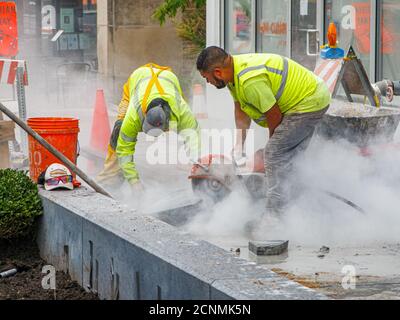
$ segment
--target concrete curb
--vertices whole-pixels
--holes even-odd
[[[228,299],[328,299],[323,295],[280,276],[273,272],[236,256],[205,241],[198,240],[159,220],[148,216],[141,216],[115,201],[81,187],[81,189],[72,191],[48,191],[40,190],[44,211],[39,223],[38,243],[42,257],[58,269],[69,273],[85,290],[97,293],[101,299],[191,300]]]

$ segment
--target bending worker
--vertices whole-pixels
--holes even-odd
[[[103,172],[98,176],[97,180],[107,185],[121,184],[125,178],[134,188],[140,186],[139,177],[134,160],[135,148],[139,131],[156,137],[169,130],[175,131],[184,137],[186,149],[190,154],[190,158],[197,160],[200,150],[200,129],[197,121],[183,97],[182,90],[177,77],[168,67],[163,67],[153,64],[148,64],[134,71],[124,86],[123,97],[118,110],[118,119],[114,127]]]
[[[123,95],[119,105],[118,110],[117,121],[115,122],[108,147],[107,155],[105,161],[103,170],[99,174],[96,178],[97,181],[102,184],[111,188],[120,186],[124,180],[123,174],[118,162],[116,151],[117,142],[120,130],[128,108],[130,100],[130,96],[131,92],[130,87],[130,82],[128,78],[128,81],[124,84],[123,89]]]
[[[233,153],[233,158],[238,164],[243,152],[243,146],[252,120],[262,127],[269,127],[269,139],[265,147],[264,156],[267,184],[267,213],[275,217],[280,217],[290,197],[288,179],[295,155],[307,148],[316,127],[329,107],[330,99],[330,93],[325,83],[313,73],[304,67],[292,60],[276,54],[257,54],[231,55],[218,47],[210,47],[203,50],[197,59],[197,68],[203,77],[211,84],[220,89],[228,87],[233,98],[235,119],[238,132],[236,143]]]

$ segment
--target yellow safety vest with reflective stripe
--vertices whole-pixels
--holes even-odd
[[[233,55],[234,67],[234,85],[227,86],[241,105],[241,109],[253,120],[261,126],[267,127],[265,115],[257,109],[246,102],[243,83],[250,79],[262,75],[266,75],[271,83],[271,90],[283,114],[287,113],[306,97],[315,92],[318,84],[318,77],[304,67],[292,60],[282,56],[274,54],[243,54],[243,55]]]
[[[119,120],[123,120],[126,114],[129,104],[130,98],[130,94],[131,90],[130,89],[130,84],[128,80],[124,85],[123,88],[123,94],[122,98],[118,107],[118,112],[117,119]]]
[[[171,109],[169,129],[182,134],[185,140],[185,144],[194,158],[200,153],[200,129],[197,121],[183,97],[182,91],[178,80],[175,74],[167,68],[158,69],[156,65],[146,65],[134,71],[129,80],[130,94],[130,101],[127,113],[124,119],[119,136],[116,150],[119,163],[125,177],[130,183],[134,183],[138,181],[139,177],[135,164],[134,159],[135,148],[139,132],[142,132],[142,126],[148,105],[153,100],[157,98],[161,98],[167,101]],[[157,77],[156,81],[153,76]]]

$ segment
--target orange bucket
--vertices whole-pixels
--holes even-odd
[[[72,118],[61,118],[45,117],[43,118],[31,118],[26,121],[28,125],[43,138],[76,165],[77,159],[78,138],[79,128],[79,120]],[[54,156],[38,142],[32,137],[30,135],[28,139],[29,146],[30,177],[36,183],[40,174],[47,169],[47,167],[53,163],[58,163],[62,162]],[[74,178],[75,180],[75,174],[73,174]]]

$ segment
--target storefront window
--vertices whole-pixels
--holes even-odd
[[[380,14],[381,20],[379,33],[380,37],[380,48],[378,58],[378,78],[381,79],[383,78],[396,80],[400,79],[400,42],[399,44],[400,36],[400,2],[397,0],[383,0]]]
[[[360,0],[356,2],[351,0],[326,0],[326,23],[325,30],[327,30],[329,23],[333,22],[336,24],[338,31],[339,46],[347,51],[351,44],[352,45],[363,64],[368,74],[370,70],[371,46],[370,38],[371,22],[371,0]]]
[[[255,6],[255,0],[227,0],[225,3],[225,18],[226,22],[225,47],[227,51],[233,54],[248,53],[255,51],[255,23],[253,14]]]
[[[292,0],[291,5],[291,58],[311,70],[314,70],[319,50],[319,46],[320,44],[317,39],[319,38],[319,32],[317,29],[317,0]]]
[[[38,1],[27,1],[24,3],[23,20],[23,35],[26,36],[36,36],[38,31],[38,7],[40,6],[40,2]]]
[[[288,20],[289,0],[280,1],[278,6],[276,4],[276,0],[261,0],[259,2],[258,45],[257,51],[261,52],[272,53],[287,55],[288,45],[287,41],[288,37]]]
[[[93,59],[93,58],[97,57],[97,5],[96,0],[83,0],[83,11],[82,30],[83,32],[79,35],[80,47],[84,52],[85,56],[89,59]]]

